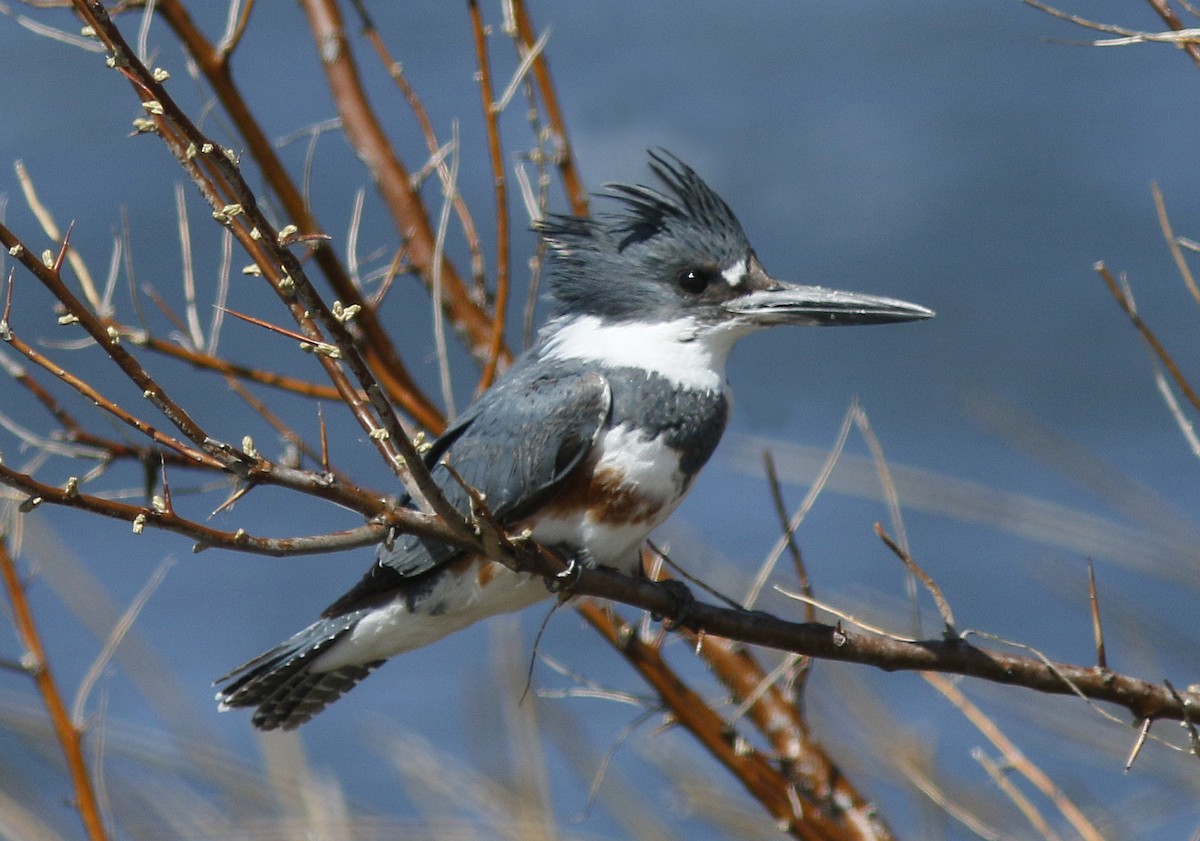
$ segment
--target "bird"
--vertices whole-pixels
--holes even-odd
[[[493,520],[511,534],[525,534],[571,561],[639,575],[643,541],[675,510],[716,448],[729,418],[732,397],[725,376],[725,360],[737,340],[776,325],[865,325],[928,319],[932,310],[899,300],[780,281],[769,276],[730,207],[692,168],[666,150],[651,150],[648,163],[658,185],[612,184],[605,192],[614,209],[594,216],[548,215],[533,225],[548,248],[551,314],[531,348],[449,425],[424,456],[433,478],[451,504],[469,516],[472,502],[464,484],[481,493]],[[364,577],[309,626],[218,680],[220,710],[253,706],[252,724],[261,730],[292,729],[309,720],[391,657],[431,643],[491,615],[520,610],[552,595],[543,578],[453,546],[406,533],[378,546],[376,559]]]

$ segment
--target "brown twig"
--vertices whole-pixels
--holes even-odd
[[[1103,628],[1100,617],[1098,596],[1093,562],[1089,557],[1088,562],[1088,579],[1089,601],[1096,652],[1096,664],[1098,669],[1107,670],[1107,664]]]
[[[92,841],[106,841],[107,836],[83,752],[82,742],[83,734],[71,719],[56,684],[21,582],[7,547],[7,539],[0,533],[0,572],[12,607],[14,626],[27,653],[22,659],[22,667],[35,681],[67,763],[75,794],[74,804],[78,810],[88,838]]]
[[[795,533],[782,494],[782,488],[776,470],[774,459],[770,451],[766,450],[763,454],[764,466],[774,509],[779,520],[785,543],[791,556],[802,594],[811,599],[814,595],[800,549],[795,539]],[[805,602],[804,615],[805,621],[815,621],[815,609],[811,602]]]
[[[1185,29],[1184,25],[1175,12],[1170,6],[1168,0],[1147,0],[1148,3],[1167,25],[1172,30],[1177,31]],[[1200,44],[1193,42],[1186,42],[1179,45],[1186,51],[1198,68],[1200,68]]]
[[[1151,182],[1151,190],[1159,223],[1163,236],[1175,262],[1180,275],[1193,298],[1200,304],[1200,288],[1193,277],[1178,241],[1173,231],[1160,188],[1156,182]]]
[[[196,25],[180,0],[160,0],[158,10],[207,79],[231,120],[237,127],[264,176],[288,215],[304,234],[320,234],[322,228],[276,153],[274,146],[251,112],[233,79],[229,62],[231,49],[213,45]],[[444,423],[440,412],[413,382],[373,309],[367,307],[360,323],[366,338],[365,352],[391,398],[425,428],[438,432]],[[318,240],[313,245],[314,259],[339,300],[346,304],[363,303],[360,293],[329,242]]]
[[[478,80],[488,141],[489,156],[491,165],[496,218],[496,284],[492,315],[491,339],[484,367],[478,385],[478,391],[482,392],[495,380],[502,355],[507,354],[504,333],[509,295],[510,256],[508,196],[499,123],[499,109],[494,97],[487,45],[487,33],[477,0],[467,0],[476,54]]]
[[[719,761],[725,766],[790,834],[806,841],[831,841],[848,837],[823,817],[803,811],[787,778],[772,766],[766,757],[729,732],[719,717],[663,660],[658,649],[639,640],[632,628],[609,610],[593,602],[585,602],[578,608],[585,618],[655,690],[664,701],[678,724],[686,728]]]
[[[187,363],[198,369],[210,371],[307,397],[326,400],[338,400],[339,396],[336,388],[265,369],[261,369],[235,363],[221,357],[213,356],[145,333],[118,326],[118,332],[134,344]]]
[[[1200,397],[1193,389],[1163,345],[1137,312],[1128,296],[1122,289],[1103,262],[1097,262],[1093,268],[1099,274],[1122,309],[1175,382],[1187,399],[1196,410],[1200,412]]]
[[[435,163],[444,184],[449,184],[448,172],[441,158],[441,147],[424,104],[404,74],[402,64],[393,58],[365,6],[361,0],[350,0],[360,19],[363,35],[371,45],[380,61],[401,92],[418,123],[431,158]],[[453,194],[453,207],[461,225],[471,259],[471,268],[476,288],[482,296],[485,286],[485,268],[479,235],[468,207],[461,194],[456,189]]]
[[[548,61],[543,51],[535,58],[532,70],[555,141],[555,159],[573,214],[585,217],[588,213],[588,197],[574,160],[566,124],[549,69]],[[512,4],[519,38],[525,49],[531,50],[537,41],[533,24],[524,0],[513,0]]]
[[[908,552],[901,547],[889,536],[880,523],[875,523],[874,528],[875,532],[888,547],[904,564],[907,569],[923,584],[934,600],[944,624],[944,634],[948,639],[958,636],[952,610],[937,584],[915,561]]]
[[[303,5],[322,60],[322,65],[347,137],[368,168],[403,240],[408,246],[410,262],[426,282],[431,285],[436,250],[433,226],[422,201],[412,184],[407,170],[398,158],[365,94],[350,51],[340,12],[334,0],[304,0]],[[442,269],[442,299],[439,303],[464,337],[470,350],[479,361],[486,362],[492,342],[492,324],[490,316],[473,301],[457,271],[449,261],[444,261]],[[512,361],[509,353],[501,352],[501,362]]]
[[[706,635],[703,644],[703,654],[718,678],[738,700],[755,698],[746,713],[755,726],[770,742],[784,774],[792,780],[806,804],[805,815],[814,810],[839,827],[843,838],[867,841],[885,841],[894,837],[872,805],[852,784],[812,735],[796,703],[769,679],[758,660],[743,646],[723,638]]]

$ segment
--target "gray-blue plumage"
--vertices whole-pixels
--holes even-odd
[[[457,510],[470,514],[469,497],[444,464],[484,495],[490,512],[506,529],[527,529],[544,545],[583,562],[604,564],[632,574],[640,568],[640,543],[674,509],[720,441],[731,405],[724,376],[724,358],[739,337],[776,324],[860,324],[928,318],[930,310],[895,300],[782,283],[767,275],[729,207],[690,168],[665,153],[651,153],[651,166],[664,188],[620,185],[611,188],[618,212],[593,218],[552,216],[536,226],[552,250],[550,286],[556,306],[536,345],[447,429],[426,455],[434,479]],[[548,595],[541,581],[440,543],[406,534],[379,548],[376,561],[362,579],[306,629],[222,679],[230,683],[217,695],[224,707],[256,706],[253,723],[262,729],[302,724],[392,655],[425,644],[491,614],[518,609]]]
[[[682,271],[694,270],[711,275],[754,254],[748,240],[728,205],[689,167],[666,153],[652,152],[650,166],[668,192],[641,185],[610,185],[608,195],[619,202],[618,210],[591,218],[551,215],[535,226],[553,250],[554,270],[548,279],[556,306],[554,314],[595,315],[614,321],[641,321],[697,311],[704,298],[732,297],[735,290],[723,283],[698,297],[675,282]],[[630,279],[655,278],[661,282],[637,283],[636,294],[630,294]]]

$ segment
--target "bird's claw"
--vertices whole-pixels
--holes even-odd
[[[567,561],[567,567],[555,574],[553,578],[546,578],[547,587],[551,593],[558,593],[571,590],[579,581],[585,566],[577,557],[571,556]]]
[[[674,603],[673,616],[668,618],[660,614],[652,613],[653,621],[661,621],[667,630],[675,630],[687,624],[689,616],[696,601],[695,597],[687,585],[680,581],[672,579],[667,579],[656,582],[663,589]]]

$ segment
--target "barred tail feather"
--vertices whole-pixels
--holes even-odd
[[[310,670],[314,659],[349,632],[368,611],[362,610],[335,617],[323,618],[279,645],[246,663],[215,682],[228,684],[216,696],[222,711],[239,707],[256,707],[252,720],[253,725],[261,730],[293,729],[306,722],[364,678],[384,661],[380,660],[358,665],[349,665],[328,671],[318,672]]]

